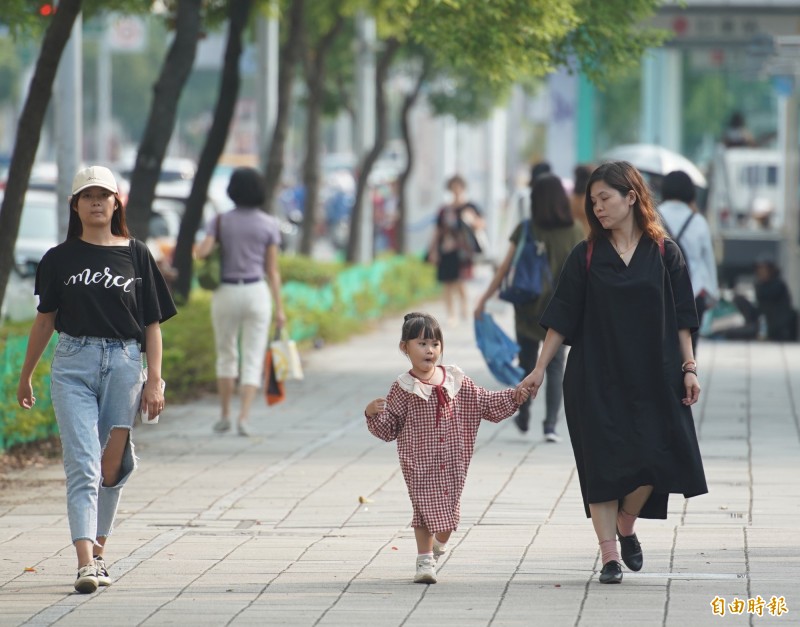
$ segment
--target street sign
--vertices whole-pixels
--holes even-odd
[[[662,9],[651,21],[651,26],[673,32],[673,36],[665,45],[670,46],[688,48],[692,47],[713,48],[736,46],[752,46],[754,42],[770,37],[784,35],[795,35],[800,33],[800,13],[794,12],[789,14],[779,12],[758,14],[753,12],[732,10],[702,11]]]
[[[147,36],[146,26],[142,18],[135,16],[118,16],[111,19],[108,30],[106,32],[107,42],[110,50],[114,52],[142,52],[145,48]]]

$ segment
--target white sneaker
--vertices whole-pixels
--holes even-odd
[[[418,556],[416,563],[416,573],[413,581],[416,583],[420,583],[433,584],[437,582],[436,575],[436,566],[434,557],[425,555],[427,556]]]
[[[545,433],[545,439],[547,442],[556,443],[560,443],[562,440],[561,436],[560,436],[554,432],[549,432]]]
[[[434,536],[433,545],[433,557],[437,563],[441,556],[445,554],[448,550],[448,547],[446,543],[440,543]]]
[[[95,559],[96,572],[97,572],[98,585],[102,587],[106,587],[111,585],[112,581],[102,556],[96,556]]]
[[[87,594],[95,592],[97,590],[99,583],[97,575],[97,570],[94,562],[80,568],[74,585],[75,590],[80,593]]]

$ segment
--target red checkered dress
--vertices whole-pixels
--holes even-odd
[[[513,389],[490,391],[478,386],[456,366],[445,366],[445,380],[437,394],[436,387],[424,383],[407,373],[399,376],[390,389],[384,411],[367,420],[367,426],[372,434],[385,441],[397,440],[398,456],[413,508],[412,527],[425,527],[431,534],[456,529],[460,518],[460,500],[481,419],[498,422],[513,415],[519,407],[513,399]]]

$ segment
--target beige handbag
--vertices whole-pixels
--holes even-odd
[[[275,370],[276,377],[279,382],[290,380],[302,380],[304,377],[300,356],[295,341],[290,338],[285,326],[272,341],[269,348],[272,358],[272,364]]]

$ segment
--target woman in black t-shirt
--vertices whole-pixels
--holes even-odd
[[[87,594],[112,583],[102,557],[107,537],[111,533],[122,487],[135,467],[131,430],[138,408],[153,416],[160,414],[165,404],[161,377],[162,345],[160,323],[177,313],[164,280],[145,245],[129,238],[124,211],[113,175],[106,167],[92,166],[80,170],[73,180],[67,239],[47,252],[39,264],[34,292],[40,296],[37,316],[32,326],[17,393],[19,405],[29,409],[36,402],[30,378],[54,331],[60,333],[51,368],[51,397],[61,439],[67,484],[68,519],[78,561],[78,575],[74,585],[76,591]],[[146,345],[147,371],[142,370],[142,345]]]

